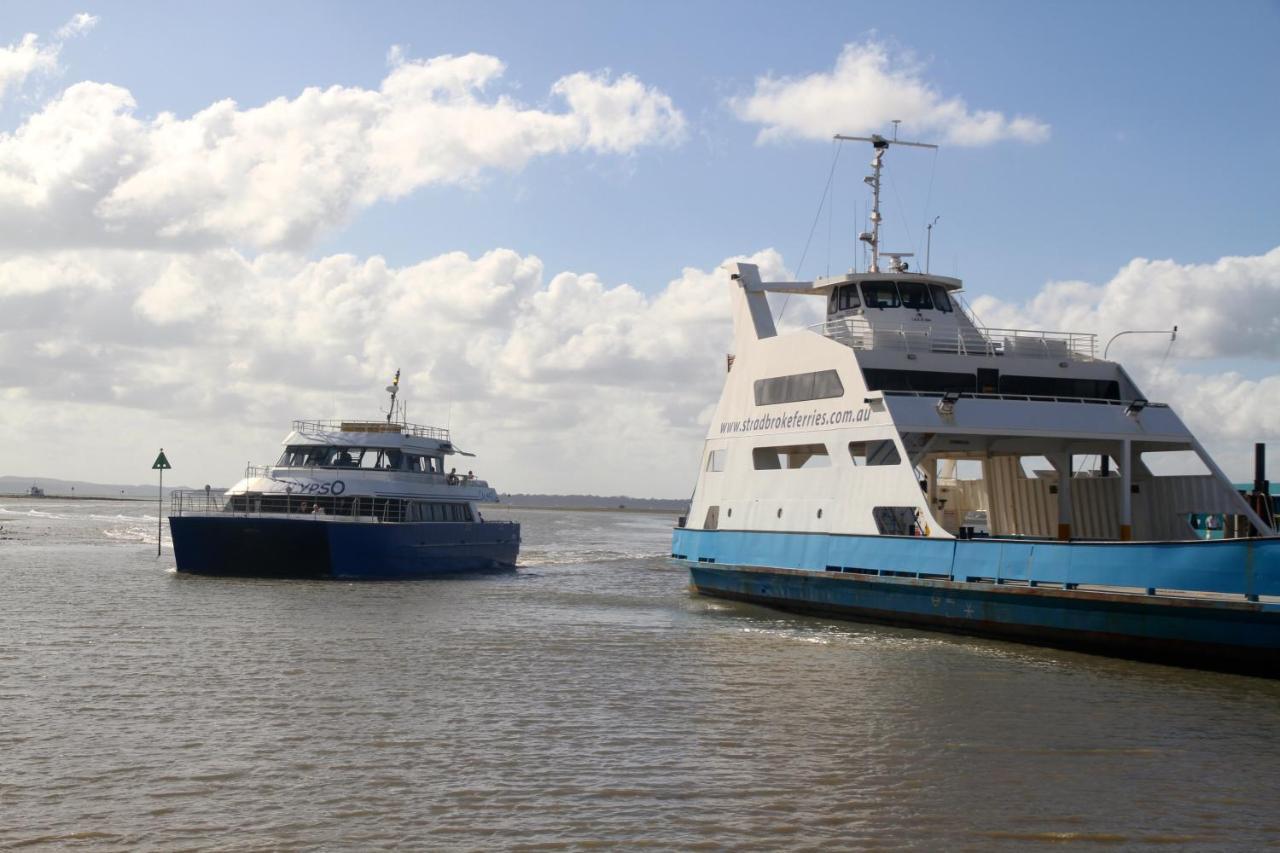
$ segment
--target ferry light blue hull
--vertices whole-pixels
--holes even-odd
[[[1280,594],[1280,539],[1263,539],[1176,543],[1071,543],[986,540],[951,540],[902,537],[680,530],[673,537],[673,556],[689,563],[692,586],[701,594],[762,604],[791,611],[994,637],[1197,667],[1280,677],[1280,605],[1252,601],[1247,596]],[[1150,588],[1241,593],[1238,599],[1142,594]],[[788,557],[801,565],[780,565]]]
[[[520,525],[506,522],[359,523],[291,518],[227,516],[175,516],[169,518],[178,572],[195,574],[246,577],[361,579],[407,579],[515,569],[520,541]]]

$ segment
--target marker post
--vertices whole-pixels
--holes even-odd
[[[161,544],[163,524],[163,471],[172,467],[164,453],[163,448],[161,448],[152,468],[159,471],[157,539],[157,558],[161,553]]]

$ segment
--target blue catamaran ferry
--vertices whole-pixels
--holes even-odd
[[[414,424],[394,418],[400,372],[388,389],[392,403],[385,419],[329,421],[295,420],[276,465],[249,467],[243,479],[222,495],[197,490],[173,492],[169,519],[178,572],[195,574],[262,577],[363,579],[402,579],[515,569],[520,542],[518,523],[482,519],[479,504],[497,502],[497,493],[484,480],[446,468],[452,455],[471,456],[453,446],[448,430]]]
[[[1093,334],[980,327],[959,302],[960,280],[909,271],[906,254],[879,251],[879,178],[886,150],[899,142],[875,136],[870,184],[874,197],[867,270],[809,282],[763,282],[753,264],[730,264],[734,346],[723,390],[708,432],[688,516],[673,533],[672,556],[687,565],[695,592],[801,612],[1004,638],[1184,665],[1280,676],[1280,547],[1261,470],[1252,502],[1241,495],[1169,405],[1150,401],[1120,364],[1097,355]],[[784,335],[776,332],[767,293],[813,296],[826,303],[825,323]],[[1169,474],[1168,456],[1181,456],[1199,469]],[[1195,527],[1211,516],[1222,533],[1207,539]]]

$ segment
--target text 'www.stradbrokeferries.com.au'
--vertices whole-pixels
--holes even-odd
[[[798,429],[810,427],[820,427],[865,422],[870,420],[872,412],[870,406],[857,409],[850,409],[831,411],[802,412],[798,411],[774,415],[768,414],[720,422],[720,434],[782,429]]]

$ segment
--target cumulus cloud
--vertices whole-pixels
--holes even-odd
[[[0,257],[0,386],[7,429],[38,422],[37,412],[76,411],[79,420],[58,428],[57,443],[96,446],[105,461],[120,430],[145,431],[159,419],[171,421],[181,449],[183,437],[218,435],[226,460],[200,453],[203,480],[230,481],[236,462],[271,452],[290,418],[374,414],[388,376],[401,366],[412,418],[454,423],[462,446],[484,453],[484,463],[510,472],[501,488],[612,492],[622,487],[651,494],[680,494],[692,483],[707,410],[718,395],[729,343],[728,278],[724,270],[687,268],[653,296],[625,283],[609,285],[591,273],[546,274],[540,259],[501,248],[476,257],[454,252],[398,268],[380,259],[335,255],[311,261],[290,253],[249,257],[228,248],[201,252],[80,250]],[[770,249],[750,257],[770,279],[787,277],[780,255]],[[787,314],[794,324],[811,320],[792,307]],[[230,419],[235,439],[214,423]]]
[[[923,78],[924,66],[908,53],[893,54],[887,44],[872,39],[844,46],[832,70],[796,77],[758,77],[753,93],[730,100],[730,106],[742,120],[763,125],[756,140],[762,144],[790,138],[829,139],[835,132],[862,135],[882,131],[894,120],[901,120],[912,130],[912,138],[929,137],[952,145],[981,146],[1004,140],[1038,143],[1049,139],[1050,126],[1034,117],[1006,115],[994,110],[971,110],[961,96],[945,96]]]
[[[187,249],[232,244],[262,249],[299,248],[371,203],[401,197],[430,184],[471,184],[492,170],[518,170],[534,157],[577,151],[624,155],[646,145],[674,145],[683,138],[685,119],[668,96],[628,75],[573,73],[555,82],[551,93],[563,109],[532,108],[502,94],[491,94],[506,68],[498,58],[477,54],[410,61],[393,49],[390,70],[378,89],[334,86],[248,108],[224,99],[185,119],[165,112],[152,118],[139,116],[131,93],[118,86],[92,82],[75,83],[11,133],[0,134],[0,239],[12,245],[56,247],[115,245]]]

